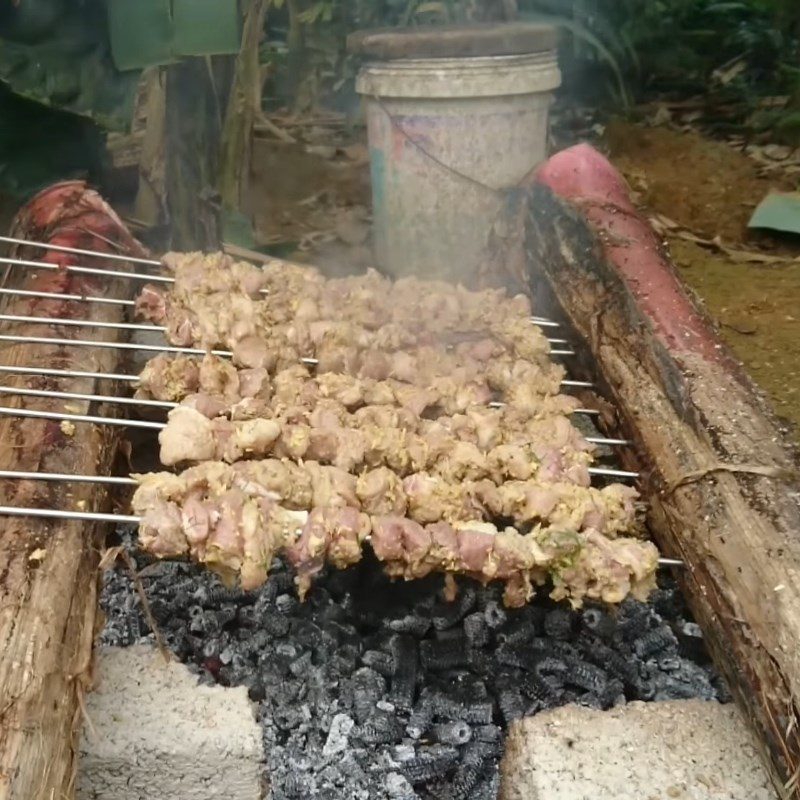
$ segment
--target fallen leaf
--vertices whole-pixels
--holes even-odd
[[[800,234],[800,192],[772,192],[766,196],[756,208],[748,224],[749,228],[761,228],[790,233]]]

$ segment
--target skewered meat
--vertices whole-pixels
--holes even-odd
[[[264,581],[272,555],[282,550],[295,566],[301,597],[309,588],[311,579],[327,561],[340,569],[361,559],[362,545],[371,531],[371,547],[390,575],[413,580],[433,572],[464,573],[484,582],[499,580],[506,583],[505,601],[509,605],[520,605],[528,601],[534,585],[543,583],[549,574],[554,580],[553,596],[578,605],[586,598],[618,603],[628,594],[644,596],[653,583],[658,553],[651,543],[629,538],[608,539],[592,528],[580,534],[563,528],[537,528],[527,535],[510,528],[500,530],[488,523],[474,519],[452,524],[438,522],[426,526],[398,515],[366,515],[342,496],[340,503],[314,507],[309,514],[286,508],[279,493],[268,495],[254,482],[242,480],[239,471],[222,464],[208,464],[188,470],[180,476],[165,474],[138,476],[142,483],[133,498],[134,511],[144,514],[139,534],[142,545],[161,558],[187,555],[210,566],[229,580],[238,573],[244,586],[253,587]]]
[[[363,542],[370,531],[371,525],[369,517],[355,509],[347,507],[315,508],[310,514],[298,538],[285,552],[289,561],[295,568],[297,573],[296,581],[300,598],[304,598],[311,584],[311,580],[328,561],[337,568],[343,569],[359,561],[362,556]]]
[[[354,372],[360,363],[361,375],[381,380],[391,376],[391,353],[420,347],[453,348],[449,366],[455,367],[459,361],[485,364],[505,356],[535,360],[541,368],[550,368],[547,339],[529,323],[530,306],[522,298],[511,301],[499,292],[472,293],[438,284],[393,284],[375,274],[327,282],[311,271],[295,272],[297,280],[282,285],[264,271],[221,254],[190,253],[165,255],[164,264],[173,272],[174,280],[166,292],[147,284],[135,304],[138,315],[166,326],[168,340],[180,346],[227,347],[233,351],[235,362],[248,367],[272,367],[287,356],[316,356],[323,371]],[[425,316],[428,306],[448,311],[440,317]],[[441,298],[431,298],[430,292],[441,292]],[[269,285],[269,295],[260,294]]]
[[[142,516],[142,544],[161,557],[187,555],[250,587],[263,581],[273,554],[283,551],[295,567],[301,596],[325,562],[340,568],[359,561],[366,536],[391,575],[411,580],[436,571],[504,582],[506,604],[522,605],[536,586],[551,577],[554,597],[578,604],[586,597],[617,603],[629,593],[641,597],[652,584],[657,560],[653,545],[624,535],[636,529],[636,491],[617,485],[592,489],[588,471],[594,449],[567,418],[578,402],[558,393],[565,371],[549,360],[546,338],[530,324],[528,300],[410,279],[392,282],[376,273],[327,281],[314,270],[269,263],[262,271],[223,256],[168,256],[176,280],[168,292],[147,286],[136,303],[141,315],[165,325],[173,342],[233,350],[233,364],[209,354],[200,359],[155,359],[141,374],[139,396],[180,401],[160,436],[163,463],[199,462],[178,476],[142,476],[133,504]],[[298,361],[302,356],[319,359],[315,375]],[[521,523],[523,530],[493,525],[493,521]],[[487,407],[499,395],[507,405],[500,409]]]

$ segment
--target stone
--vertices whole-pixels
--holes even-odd
[[[758,754],[755,738],[735,705],[695,700],[646,703],[634,702],[603,712],[570,704],[514,723],[510,729],[501,768],[500,800],[678,800],[776,800],[777,796]]]
[[[197,677],[178,661],[165,662],[159,651],[148,645],[138,645],[126,648],[102,648],[97,654],[95,690],[86,697],[86,716],[79,751],[77,800],[206,800],[211,797],[224,797],[228,800],[260,800],[264,796],[263,775],[264,756],[260,729],[245,687],[229,688],[199,685]]]

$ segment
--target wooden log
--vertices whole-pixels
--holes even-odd
[[[97,595],[97,568],[103,533],[91,524],[0,516],[0,800],[49,800],[73,797],[76,737],[81,717],[81,698],[89,684]],[[80,182],[67,182],[40,193],[18,216],[13,232],[14,236],[87,249],[143,255],[142,249],[100,197]],[[0,421],[0,465],[3,469],[98,474],[109,472],[116,442],[109,426],[65,425],[51,421],[1,416]],[[107,510],[108,495],[98,486],[5,480],[0,483],[0,502],[5,505],[53,507],[85,511]],[[99,371],[119,371],[119,354],[112,349],[14,344],[4,347],[0,359],[5,364]],[[4,284],[32,290],[123,297],[132,295],[129,281],[79,277],[68,273],[11,267],[6,271]],[[4,312],[25,315],[58,316],[108,321],[120,320],[120,306],[63,301],[14,298],[4,304]],[[3,384],[42,389],[113,394],[116,387],[105,381],[16,376],[4,376]],[[30,335],[113,340],[119,333],[111,330],[21,324],[9,329]],[[20,257],[60,264],[79,263],[106,266],[102,259],[70,256],[24,246]],[[0,405],[65,411],[65,401],[4,396]],[[68,410],[87,414],[89,403],[73,401]],[[124,262],[108,262],[108,268],[124,269]],[[99,408],[97,414],[115,414],[114,409]]]
[[[544,273],[558,303],[591,352],[599,379],[616,405],[623,430],[635,441],[653,536],[667,555],[682,558],[687,567],[677,574],[718,665],[757,733],[781,797],[798,799],[800,767],[800,510],[795,458],[765,400],[717,336],[712,324],[686,292],[658,238],[633,208],[623,181],[603,158],[585,145],[554,156],[538,173],[538,182],[528,193],[525,243],[531,271]]]

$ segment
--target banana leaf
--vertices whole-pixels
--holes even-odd
[[[111,48],[114,62],[120,70],[137,69],[173,63],[182,57],[233,54],[238,53],[240,44],[240,24],[237,0],[108,0],[108,17]]]
[[[47,0],[17,0],[17,5],[6,5],[0,17],[0,81],[18,95],[44,105],[89,118],[106,129],[125,131],[130,125],[139,77],[139,72],[120,73],[111,62],[105,19],[105,0],[86,0],[82,3]]]

